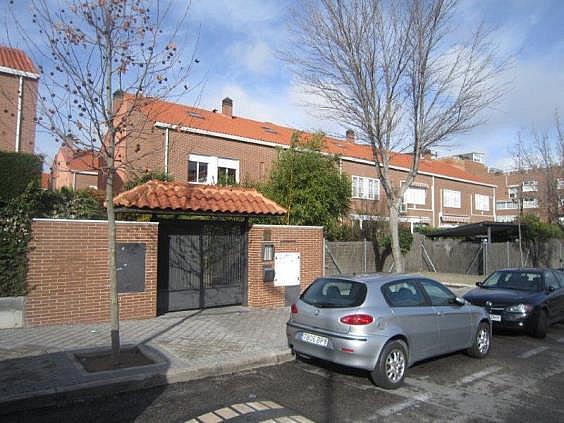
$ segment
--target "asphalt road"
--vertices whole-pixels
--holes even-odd
[[[288,421],[343,422],[396,421],[401,422],[451,421],[464,422],[497,421],[528,422],[564,422],[564,324],[552,326],[547,339],[540,340],[517,334],[495,334],[490,355],[482,360],[473,359],[461,353],[453,354],[421,363],[409,369],[405,386],[395,391],[386,391],[376,387],[370,381],[366,373],[333,366],[325,363],[296,361],[228,376],[214,378],[92,399],[85,398],[71,403],[62,402],[56,407],[38,409],[2,417],[2,421],[43,422],[68,421],[83,423],[93,421],[185,422],[191,420],[205,422],[219,421],[218,416],[231,417],[230,422]]]

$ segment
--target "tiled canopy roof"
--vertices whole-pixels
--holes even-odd
[[[236,116],[228,116],[220,113],[164,101],[147,99],[146,103],[143,107],[144,112],[150,120],[177,126],[250,139],[275,144],[289,146],[291,142],[292,134],[297,130],[272,123],[256,121]],[[373,162],[373,151],[369,145],[327,137],[325,137],[324,151],[336,155]],[[489,184],[484,179],[449,164],[437,160],[427,159],[421,159],[419,171],[422,172],[484,184]],[[391,165],[405,169],[409,169],[412,159],[411,155],[396,153],[391,157]]]
[[[29,57],[21,50],[4,46],[0,46],[0,67],[10,68],[18,71],[27,72],[38,76],[39,72]]]
[[[165,182],[154,180],[121,193],[114,198],[114,206],[141,210],[166,211],[171,211],[206,214],[211,213],[241,215],[284,215],[286,210],[273,201],[268,199],[253,189],[200,185],[177,182]]]

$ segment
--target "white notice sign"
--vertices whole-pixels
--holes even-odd
[[[300,253],[275,253],[275,271],[274,286],[292,286],[300,284]]]

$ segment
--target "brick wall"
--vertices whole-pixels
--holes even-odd
[[[262,256],[262,247],[264,243],[272,243],[275,247],[275,252],[300,252],[300,293],[316,278],[323,275],[323,228],[317,227],[254,225],[249,232],[248,253],[248,306],[253,307],[275,307],[284,306],[285,300],[285,287],[275,287],[273,282],[264,283],[263,278],[263,267],[265,263]],[[269,242],[264,238],[270,238]]]
[[[19,76],[4,73],[0,73],[0,150],[11,151],[15,151],[16,138],[18,94],[19,86]],[[33,153],[35,144],[35,131],[36,125],[34,119],[36,112],[38,81],[23,77],[23,100],[22,105],[20,151],[24,152]]]
[[[29,290],[26,300],[25,322],[26,326],[100,322],[109,320],[109,294],[107,264],[107,223],[102,221],[79,221],[38,219],[33,222],[33,239],[29,256],[29,268],[27,281]],[[120,319],[142,319],[156,316],[157,249],[158,237],[158,225],[153,223],[117,223],[117,242],[145,243],[146,248],[145,265],[145,291],[141,292],[120,294]]]

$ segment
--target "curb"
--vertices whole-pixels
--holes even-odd
[[[0,401],[0,415],[5,415],[26,410],[55,406],[62,406],[77,399],[91,399],[103,396],[155,387],[236,373],[262,367],[276,365],[292,360],[293,356],[289,349],[283,351],[269,352],[247,358],[223,361],[217,364],[190,368],[172,368],[163,373],[157,372],[118,377],[56,388],[52,388],[4,397]]]

